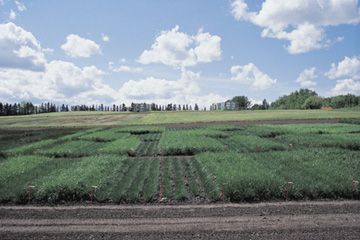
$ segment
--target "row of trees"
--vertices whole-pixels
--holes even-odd
[[[182,106],[179,104],[174,104],[162,105],[158,105],[154,103],[152,103],[151,106],[151,110],[154,111],[192,111],[193,109],[193,107],[191,105],[187,104],[183,104]],[[195,104],[194,110],[197,111],[199,110],[199,108],[197,104]]]
[[[30,102],[26,102],[24,101],[20,103],[9,104],[9,103],[4,104],[0,102],[0,116],[21,115],[25,115],[42,113],[46,113],[59,111],[59,107],[58,109],[55,105],[49,102],[47,103],[42,103],[41,105],[37,106]]]
[[[334,96],[325,98],[321,97],[314,91],[307,89],[301,89],[298,91],[293,92],[288,95],[285,95],[281,97],[274,102],[271,103],[271,109],[319,109],[322,107],[331,107],[335,109],[344,108],[360,107],[360,96],[356,96],[352,94]]]
[[[23,115],[44,113],[57,112],[80,111],[108,111],[119,112],[132,111],[132,106],[127,107],[124,103],[119,105],[107,106],[103,104],[95,105],[74,105],[69,108],[69,106],[64,104],[57,106],[49,102],[47,103],[43,103],[37,106],[30,102],[25,102],[10,104],[8,103],[4,104],[0,102],[0,116]],[[200,110],[196,103],[194,108],[190,105],[186,104],[182,105],[173,104],[163,105],[158,105],[153,102],[149,108],[153,111],[178,111],[182,110],[185,111]]]

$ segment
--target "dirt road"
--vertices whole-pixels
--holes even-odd
[[[178,205],[173,206],[165,205],[151,205],[145,206],[141,205],[129,206],[118,205],[50,206],[45,207],[37,206],[0,206],[0,239],[241,239],[359,239],[360,233],[360,201],[340,201],[338,202],[302,202],[243,204]]]

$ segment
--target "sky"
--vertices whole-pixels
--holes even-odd
[[[104,104],[109,105],[136,102],[167,104],[198,104],[200,108],[209,107],[212,103],[225,101],[235,96],[246,96],[254,103],[260,103],[265,99],[270,102],[301,88],[310,88],[324,98],[347,93],[360,95],[360,6],[358,0],[224,0],[203,1],[185,0],[180,1],[164,0],[118,0],[76,0],[49,1],[37,0],[0,0],[0,102],[9,103],[28,101],[35,103],[50,102],[58,104]]]

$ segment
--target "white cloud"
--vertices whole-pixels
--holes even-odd
[[[335,95],[344,95],[349,94],[360,95],[360,83],[359,81],[355,81],[352,79],[346,79],[342,80],[337,80],[337,84],[336,85],[332,90],[332,94]]]
[[[130,72],[134,73],[138,72],[142,72],[144,70],[140,67],[135,67],[133,68],[129,66],[123,65],[119,66],[121,67],[115,68],[114,66],[114,62],[110,62],[108,63],[109,67],[109,70],[112,70],[114,72]],[[120,61],[123,62],[122,60],[125,60],[123,59]]]
[[[69,34],[66,39],[66,43],[61,46],[61,49],[65,51],[65,53],[71,57],[90,57],[91,55],[98,54],[102,54],[101,52],[100,45],[97,44],[93,41],[88,39],[82,38],[77,35],[73,34]]]
[[[219,60],[221,56],[221,38],[218,36],[213,36],[208,33],[203,33],[202,29],[199,30],[196,36],[191,36],[185,33],[178,31],[180,26],[177,26],[169,31],[162,31],[160,35],[156,38],[155,43],[151,46],[151,50],[145,50],[140,56],[138,61],[143,64],[160,63],[178,68],[190,66],[194,66],[202,62],[211,62],[215,60]]]
[[[137,72],[141,72],[144,70],[140,67],[132,68],[128,66],[124,65],[123,65],[118,68],[111,69],[113,70],[111,71],[118,72],[133,72],[133,73]]]
[[[104,100],[108,103],[113,101],[113,97],[117,93],[102,81],[105,73],[94,66],[90,66],[82,68],[77,67],[73,63],[61,61],[53,61],[46,65],[45,71],[41,72],[37,72],[28,70],[16,69],[0,69],[0,95],[5,96],[10,101],[28,100],[37,102],[48,101],[63,103],[76,104],[105,103]]]
[[[296,29],[289,33],[281,32],[275,37],[279,39],[284,39],[290,41],[290,45],[286,47],[287,51],[292,54],[298,54],[307,52],[325,47],[326,43],[322,41],[325,37],[324,30],[320,28],[318,28],[313,25],[308,23],[298,25]],[[270,37],[272,36],[267,36]]]
[[[301,87],[311,87],[316,85],[318,83],[310,80],[317,78],[317,75],[315,73],[316,69],[314,66],[313,68],[307,69],[306,69],[301,73],[296,81],[297,82],[301,84]]]
[[[203,33],[203,29],[200,29],[198,33],[195,37],[197,47],[195,47],[194,51],[198,62],[211,62],[220,59],[222,51],[221,50],[221,38],[218,36],[213,36],[208,33]]]
[[[17,6],[18,10],[22,12],[26,10],[26,8],[24,4],[17,1],[15,1],[15,2]]]
[[[200,73],[196,73],[182,69],[181,77],[178,79],[172,80],[149,77],[138,81],[130,80],[124,84],[118,93],[116,102],[126,102],[130,103],[133,102],[154,102],[161,105],[166,105],[170,103],[177,104],[193,104],[197,103],[201,108],[205,107],[209,110],[209,106],[214,102],[221,102],[227,99],[219,95],[210,93],[206,95],[200,95],[201,90],[197,82],[200,77]]]
[[[249,64],[242,66],[234,66],[230,69],[232,75],[234,75],[231,79],[236,81],[242,84],[249,85],[255,90],[262,90],[266,89],[275,85],[277,81],[276,79],[272,79],[266,74],[260,71],[253,63],[249,63]]]
[[[102,33],[102,40],[105,42],[109,42],[110,40],[109,36],[107,36],[107,35]]]
[[[16,18],[16,13],[12,10],[14,9],[11,9],[9,14],[9,18],[12,20],[15,20]]]
[[[128,98],[136,98],[140,97],[144,99],[148,98],[155,99],[172,99],[180,96],[184,97],[187,95],[193,95],[199,93],[200,89],[198,85],[195,80],[199,78],[201,74],[188,71],[183,69],[182,72],[181,78],[177,80],[171,80],[161,79],[150,77],[137,81],[131,80],[125,83],[120,90],[120,96],[125,96]]]
[[[0,24],[0,67],[5,68],[19,68],[39,71],[40,70],[44,70],[46,62],[45,56],[43,52],[47,49],[42,49],[40,44],[33,35],[32,33],[26,31],[20,27],[16,26],[14,23],[10,22],[5,24]]]
[[[337,64],[337,67],[335,63],[332,63],[331,68],[325,75],[329,77],[330,79],[334,79],[342,77],[350,77],[353,79],[360,79],[360,57],[356,57],[351,58],[347,57],[342,61]]]
[[[360,21],[360,13],[357,0],[328,0],[266,0],[262,5],[260,12],[251,12],[244,0],[235,0],[231,5],[232,13],[236,20],[243,20],[248,21],[258,26],[263,28],[262,37],[270,37],[290,41],[290,45],[286,47],[289,53],[294,54],[304,53],[316,49],[327,47],[331,45],[329,40],[326,40],[325,27],[330,26],[336,26],[342,24],[358,24]],[[334,40],[337,42],[342,40],[341,37]]]

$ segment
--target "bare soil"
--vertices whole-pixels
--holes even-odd
[[[360,233],[360,201],[325,201],[323,202],[286,202],[251,204],[218,204],[196,205],[178,205],[174,206],[164,205],[96,205],[68,206],[0,206],[0,239],[359,239]]]

